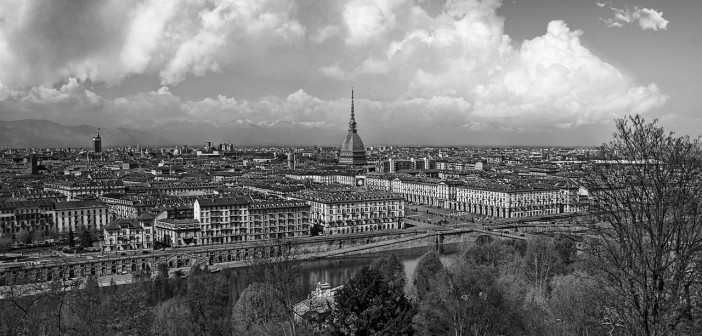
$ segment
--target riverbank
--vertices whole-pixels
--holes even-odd
[[[471,228],[459,228],[457,229],[445,229],[441,231],[430,231],[426,232],[410,231],[389,239],[381,239],[373,241],[367,241],[355,239],[350,239],[344,244],[330,244],[326,242],[322,244],[299,244],[294,246],[298,249],[288,256],[297,260],[314,261],[329,259],[351,257],[381,253],[392,253],[405,250],[427,248],[439,250],[444,247],[455,245],[472,245],[480,235],[489,235],[499,239],[523,240],[527,239],[523,236],[494,231],[489,231]],[[234,268],[241,268],[251,266],[256,261],[248,259],[211,263],[208,268],[220,270]],[[109,285],[113,280],[117,284],[131,283],[131,276],[117,276],[107,276],[99,278],[100,284],[104,286]],[[174,277],[178,274],[187,274],[193,266],[168,268],[170,277]],[[270,260],[277,260],[274,256]]]
[[[165,263],[173,273],[180,269],[184,272],[197,265],[208,265],[218,268],[234,268],[248,266],[252,257],[263,254],[268,255],[283,245],[294,247],[307,260],[376,252],[391,251],[416,247],[433,246],[475,240],[477,236],[485,234],[502,239],[526,239],[530,231],[539,231],[556,228],[561,231],[572,224],[549,222],[529,223],[524,220],[533,220],[534,218],[526,219],[506,219],[496,220],[488,225],[476,223],[459,223],[439,226],[427,223],[401,230],[377,231],[342,235],[307,237],[277,242],[266,241],[241,243],[228,245],[200,246],[152,251],[148,254],[136,253],[124,255],[89,256],[76,256],[29,262],[24,262],[0,266],[0,279],[5,283],[27,282],[36,283],[44,283],[54,278],[75,279],[91,275],[98,277],[101,286],[108,286],[113,282],[119,285],[130,283],[132,275],[146,269],[155,270],[158,264]],[[582,216],[576,213],[562,219]],[[451,218],[448,214],[437,214]]]

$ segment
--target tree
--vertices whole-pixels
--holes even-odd
[[[181,280],[178,278],[172,282],[169,278],[169,270],[168,266],[166,262],[161,262],[156,265],[156,272],[155,277],[152,282],[152,289],[150,293],[150,301],[154,304],[165,301],[173,297],[175,293],[174,286],[174,282]]]
[[[74,233],[72,229],[72,228],[69,227],[68,236],[68,243],[71,248],[75,247]]]
[[[268,284],[255,282],[247,286],[241,294],[233,309],[232,316],[232,320],[236,334],[247,335],[253,334],[268,335],[272,335],[285,334],[287,319],[287,314],[281,305],[277,304],[276,295],[276,290]]]
[[[297,326],[294,306],[307,294],[298,284],[303,275],[303,271],[302,267],[304,263],[302,256],[302,252],[297,245],[287,241],[273,240],[275,241],[264,241],[257,245],[253,258],[249,262],[253,277],[270,286],[277,294],[274,299],[277,305],[286,313],[287,329],[284,333],[295,335],[297,334]]]
[[[424,298],[426,294],[430,292],[436,281],[437,274],[443,270],[444,266],[440,260],[438,254],[434,251],[429,251],[419,259],[413,276],[413,284],[416,291],[417,295],[420,300]]]
[[[510,335],[525,334],[518,308],[509,302],[497,282],[497,273],[493,266],[464,263],[458,263],[453,267],[438,273],[436,284],[420,303],[418,312],[414,322],[419,335]]]
[[[56,229],[52,227],[52,228],[47,229],[46,234],[49,238],[54,239],[60,238],[59,237],[60,235]]]
[[[550,239],[538,237],[528,242],[527,250],[522,262],[523,271],[526,278],[534,288],[534,298],[540,301],[546,300],[548,285],[552,277],[563,270],[563,266],[560,257],[556,251],[554,243]]]
[[[147,305],[148,296],[143,286],[137,286],[129,285],[129,288],[122,288],[115,286],[113,278],[111,286],[116,287],[109,297],[106,303],[106,309],[110,312],[103,327],[111,334],[124,335],[147,335],[152,321],[152,308]]]
[[[596,282],[590,279],[589,275],[579,272],[571,274],[555,276],[552,280],[551,288],[552,286],[551,296],[548,302],[548,309],[552,318],[552,328],[557,335],[603,335],[606,333],[602,323],[605,317],[604,312],[599,295],[600,293]]]
[[[206,268],[202,269],[197,265],[191,271],[187,279],[187,292],[184,298],[186,306],[189,308],[192,325],[197,334],[206,335],[224,335],[229,334],[230,323],[229,322],[229,288],[224,277],[211,275]]]
[[[180,297],[176,297],[157,304],[154,310],[154,320],[151,326],[151,334],[155,336],[182,336],[199,335],[193,331],[194,329],[191,323],[192,318],[187,306]]]
[[[390,287],[399,292],[402,292],[406,283],[406,276],[404,266],[394,254],[392,254],[376,259],[371,265],[371,267],[376,269],[381,272],[384,280]]]
[[[34,230],[31,235],[32,236],[31,240],[35,242],[43,241],[45,236],[45,232],[43,230],[37,229],[38,230]]]
[[[73,335],[85,335],[93,333],[96,330],[100,330],[106,322],[106,317],[108,313],[103,306],[97,277],[93,276],[89,276],[85,281],[83,289],[72,291],[68,304],[69,309],[68,318],[70,322],[69,328],[69,333]]]
[[[489,265],[495,267],[502,265],[511,261],[514,257],[514,249],[510,246],[505,244],[500,241],[493,241],[493,242],[472,246],[465,251],[463,255],[463,259],[468,262],[475,265]]]
[[[45,295],[37,295],[37,293],[42,293],[45,289],[41,284],[29,283],[21,278],[17,277],[7,279],[5,284],[0,289],[0,297],[4,298],[0,302],[0,310],[2,318],[0,318],[0,329],[10,335],[18,335],[39,334],[37,322],[41,321],[40,314],[41,306],[45,299]]]
[[[557,234],[554,238],[554,245],[563,265],[568,265],[575,261],[576,254],[576,250],[575,241],[573,237],[562,234]]]
[[[330,335],[413,335],[411,323],[415,310],[411,303],[402,291],[398,292],[386,278],[381,271],[373,267],[364,267],[353,276],[335,296],[335,302],[333,310],[328,319],[329,331]]]
[[[591,197],[591,211],[599,216],[601,223],[591,227],[591,235],[598,238],[587,240],[587,266],[609,300],[608,306],[614,311],[628,333],[639,335],[672,335],[692,319],[702,291],[702,269],[699,263],[702,257],[702,152],[699,140],[666,132],[655,121],[648,123],[640,115],[617,120],[613,140],[601,147],[603,162],[595,164],[586,185]]]
[[[69,291],[79,289],[81,280],[73,281],[69,280],[67,281],[59,277],[55,277],[48,285],[48,289],[43,295],[45,298],[41,305],[43,323],[46,329],[56,330],[60,335],[66,332],[66,313],[70,296]]]
[[[492,243],[494,239],[492,236],[484,234],[485,235],[481,235],[476,238],[475,244],[480,246]]]
[[[4,236],[0,237],[0,252],[2,252],[4,257],[6,253],[12,249],[12,239],[8,237]]]
[[[81,242],[81,246],[85,248],[94,246],[93,245],[93,238],[90,230],[86,228],[82,231],[80,240]]]
[[[17,237],[16,239],[18,242],[27,244],[31,243],[31,236],[29,232],[25,229],[23,228],[17,233]]]

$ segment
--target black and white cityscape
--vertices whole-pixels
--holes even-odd
[[[698,97],[702,84],[692,76],[702,72],[700,37],[702,4],[637,0],[588,1],[572,0],[351,0],[342,2],[306,0],[47,1],[0,0],[0,335],[569,335],[701,335],[702,329],[702,151]]]

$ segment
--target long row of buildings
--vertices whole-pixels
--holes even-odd
[[[103,246],[106,251],[144,249],[161,246],[181,247],[226,244],[274,239],[283,239],[307,236],[314,232],[325,235],[345,234],[403,228],[403,220],[405,213],[405,199],[389,192],[349,190],[333,192],[308,190],[295,194],[292,200],[264,200],[244,197],[201,198],[193,201],[193,217],[169,213],[167,209],[156,215],[143,214],[136,218],[117,219],[104,228],[104,241]]]
[[[400,195],[408,201],[414,203],[452,209],[499,218],[514,218],[574,212],[580,211],[582,207],[579,200],[580,189],[566,181],[540,181],[532,179],[514,179],[498,181],[485,179],[472,181],[443,180],[428,178],[419,178],[406,176],[393,178],[377,177],[367,177],[365,181],[367,188],[387,191]]]
[[[533,175],[506,179],[442,179],[423,176],[419,177],[405,174],[357,175],[350,173],[320,172],[296,172],[285,175],[296,180],[304,180],[321,183],[337,183],[349,185],[363,186],[370,190],[386,191],[397,195],[412,203],[452,209],[499,218],[514,218],[575,212],[584,210],[579,197],[584,191],[566,179],[540,179]]]
[[[51,232],[59,234],[66,233],[70,230],[76,231],[80,229],[99,230],[109,223],[109,207],[105,204],[96,200],[57,202],[48,200],[30,200],[28,201],[16,201],[0,202],[0,232],[2,236],[17,237],[22,231],[31,232],[41,231],[45,234]]]
[[[27,201],[0,202],[0,232],[15,238],[21,230],[63,233],[82,228],[101,232],[113,219],[133,219],[165,209],[175,209],[181,214],[167,218],[180,221],[192,219],[187,225],[200,224],[202,233],[191,244],[219,244],[262,239],[300,236],[311,231],[311,225],[317,225],[321,234],[335,234],[401,228],[405,201],[500,218],[514,218],[574,212],[582,210],[579,200],[580,189],[564,180],[527,178],[454,180],[412,176],[404,174],[362,175],[347,172],[301,172],[284,174],[285,179],[349,186],[345,192],[329,192],[293,187],[242,184],[242,186],[259,192],[269,190],[268,195],[305,202],[310,207],[287,212],[307,212],[299,216],[310,219],[306,226],[290,231],[244,223],[255,219],[247,214],[258,206],[274,211],[266,201],[254,201],[250,198],[238,205],[218,192],[197,196],[170,196],[170,192],[161,193],[160,189],[174,190],[173,185],[185,186],[186,193],[196,188],[200,191],[227,187],[222,183],[176,184],[163,184],[146,192],[114,192],[114,187],[124,188],[124,183],[79,182],[51,182],[46,184],[45,192],[75,199],[87,193],[99,196],[99,200],[59,202],[40,198]],[[226,208],[213,212],[200,211],[198,207],[209,202],[228,202]],[[160,243],[186,245],[185,241],[164,239]],[[79,188],[75,190],[62,189],[57,186]],[[232,195],[244,196],[240,190]],[[147,246],[145,237],[140,246]],[[140,186],[133,186],[129,189],[139,190]]]

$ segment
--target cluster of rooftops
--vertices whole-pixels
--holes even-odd
[[[304,207],[308,206],[305,202],[295,201],[285,201],[283,200],[267,201],[256,199],[250,197],[234,197],[212,198],[208,198],[198,199],[197,201],[200,207],[213,207],[236,206],[247,206],[254,209],[287,207]]]
[[[311,201],[325,203],[332,203],[354,201],[399,200],[403,198],[399,195],[388,192],[378,191],[368,191],[338,192],[322,191],[306,190],[295,194],[296,197]]]

